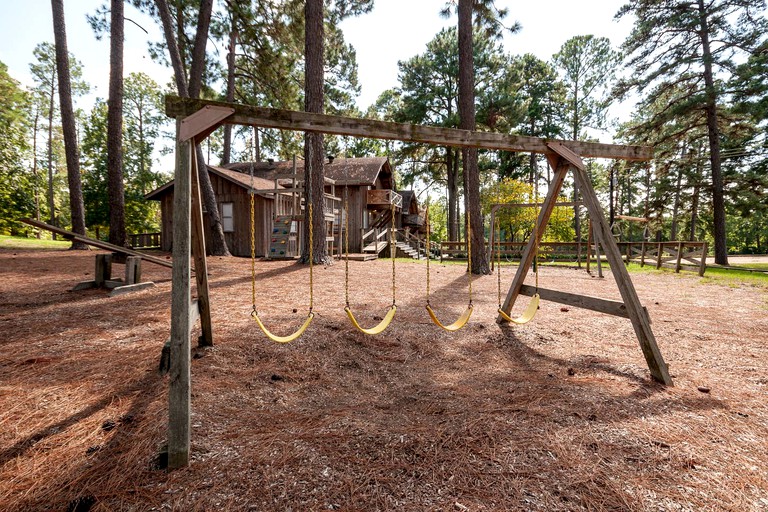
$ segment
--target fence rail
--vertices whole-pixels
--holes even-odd
[[[140,249],[161,248],[161,235],[160,231],[155,233],[148,233],[130,234],[129,236],[131,248]]]
[[[667,242],[616,242],[626,264],[634,261],[642,266],[649,265],[654,265],[657,269],[663,267],[672,268],[677,272],[686,267],[695,267],[700,275],[704,275],[706,268],[706,258],[708,247],[706,242],[690,241],[671,241]],[[584,254],[595,254],[594,245],[589,246],[584,242],[541,242],[538,249],[540,259],[561,260],[575,260],[580,264]],[[497,254],[505,258],[517,259],[521,257],[527,242],[500,242],[492,247],[490,252],[486,242],[485,250],[495,258]],[[441,261],[445,258],[454,258],[461,259],[466,258],[467,252],[465,242],[443,241],[439,243]]]

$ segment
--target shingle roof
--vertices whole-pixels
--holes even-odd
[[[246,174],[222,167],[214,166],[208,166],[209,171],[229,181],[246,189],[250,189],[251,185],[251,179],[250,174]],[[159,200],[160,196],[172,189],[174,182],[172,179],[171,181],[145,195],[145,198],[149,200]],[[253,182],[254,189],[271,189],[275,188],[274,182],[254,175]],[[278,185],[278,188],[282,188],[282,185]]]
[[[334,159],[333,163],[324,163],[324,175],[340,184],[359,185],[374,185],[380,173],[384,167],[389,167],[387,157],[370,157],[368,158],[351,158],[347,159],[341,158]],[[273,181],[275,175],[291,174],[293,170],[293,161],[280,161],[278,162],[245,162],[228,164],[226,168],[243,173],[249,174],[252,166],[254,175]],[[297,173],[303,173],[303,160],[297,160]],[[284,183],[282,179],[277,180]]]

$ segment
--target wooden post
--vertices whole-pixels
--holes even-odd
[[[196,145],[193,142],[191,161],[191,225],[192,253],[194,258],[196,283],[202,335],[199,344],[201,346],[213,346],[212,326],[210,313],[209,290],[207,275],[207,263],[203,224],[202,203],[200,193]]]
[[[190,170],[192,142],[179,142],[181,118],[177,118],[177,133],[176,166],[174,186],[173,231],[173,266],[169,385],[168,463],[169,470],[188,465],[190,446],[190,427],[191,399],[190,386],[191,372],[190,349],[190,303],[191,299],[190,274],[190,256],[191,242],[190,237],[191,181]]]
[[[679,273],[682,267],[681,268],[681,263],[683,251],[683,242],[679,240],[677,247],[677,256],[675,270],[676,273]]]
[[[660,242],[657,245],[657,255],[656,268],[657,270],[661,268],[662,264],[663,250],[663,244],[664,243]]]
[[[591,220],[588,224],[588,234],[586,254],[586,269],[587,273],[590,273],[591,259],[591,246],[593,242],[593,236]]]
[[[97,254],[95,260],[95,264],[94,287],[99,288],[105,286],[105,283],[111,279],[112,263],[112,254]]]
[[[497,206],[493,206],[491,210],[488,251],[488,260],[491,266],[491,271],[494,271],[495,263],[493,256],[494,252],[494,243],[498,243],[495,239],[496,233],[496,229],[495,222],[496,212],[498,208]]]
[[[596,230],[600,232],[601,238],[606,241],[604,250],[634,329],[641,349],[644,355],[651,374],[654,379],[667,385],[673,384],[666,365],[658,347],[647,316],[636,292],[626,267],[622,263],[620,250],[611,235],[610,229],[605,220],[599,202],[589,179],[585,172],[581,169],[571,166],[576,181],[581,191],[582,197]]]
[[[128,285],[136,284],[140,282],[141,274],[141,258],[133,256],[129,256],[126,258],[125,269],[125,284]]]
[[[702,251],[700,264],[699,271],[699,276],[704,276],[706,269],[706,260],[708,252],[707,242],[705,241],[704,240]]]
[[[641,261],[640,263],[641,267],[644,267],[646,252],[646,242],[644,241],[642,242],[641,243]]]

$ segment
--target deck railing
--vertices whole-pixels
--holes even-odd
[[[161,248],[161,235],[160,231],[155,233],[146,233],[130,234],[129,237],[131,247],[135,249],[140,249]]]

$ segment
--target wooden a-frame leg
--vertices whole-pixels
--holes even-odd
[[[192,199],[191,203],[192,231],[192,251],[195,263],[195,272],[200,319],[202,335],[199,346],[213,346],[212,324],[210,312],[209,289],[207,274],[207,264],[205,242],[203,228],[203,222],[202,203],[200,194],[199,175],[196,146],[193,145],[191,153],[191,193]]]
[[[656,341],[650,325],[650,321],[641,304],[628,272],[622,261],[621,253],[611,233],[591,183],[584,170],[571,166],[573,172],[593,224],[593,228],[603,243],[603,248],[634,329],[651,374],[658,381],[667,385],[672,385],[673,383]]]
[[[566,162],[555,155],[548,154],[547,157],[555,170],[555,174],[539,214],[535,231],[537,237],[531,236],[522,254],[521,261],[501,309],[509,316],[523,284],[528,271],[532,263],[539,243],[554,208],[568,168]],[[505,319],[500,314],[497,318],[497,323],[506,323]]]

